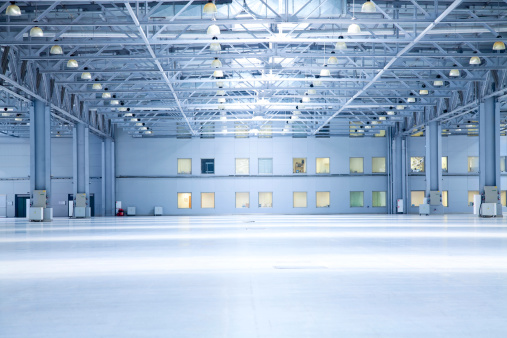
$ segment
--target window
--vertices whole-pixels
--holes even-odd
[[[293,158],[293,173],[306,173],[306,158]]]
[[[351,157],[349,160],[350,173],[363,173],[364,171],[364,159],[361,157]]]
[[[350,207],[363,207],[364,205],[364,192],[362,191],[351,191],[350,194]]]
[[[375,173],[385,173],[386,171],[386,166],[385,157],[373,157],[372,160],[372,172]]]
[[[442,204],[444,207],[448,207],[448,191],[442,191]]]
[[[258,137],[261,138],[271,138],[272,136],[272,127],[271,122],[268,122],[260,127]]]
[[[416,207],[417,207],[422,204],[423,204],[425,196],[425,191],[411,191],[411,206]]]
[[[201,159],[201,173],[204,174],[214,174],[215,170],[214,169],[214,159]]]
[[[201,193],[201,208],[215,208],[215,195],[213,192],[210,192],[206,193]]]
[[[505,207],[507,206],[507,196],[506,191],[501,191],[501,205]]]
[[[330,204],[330,192],[326,191],[327,192],[316,192],[316,207],[319,208],[329,208]]]
[[[506,156],[501,156],[500,159],[500,171],[502,172],[506,172]]]
[[[259,158],[258,161],[258,173],[261,174],[273,174],[273,159],[271,158]]]
[[[178,193],[178,209],[190,209],[191,207],[191,193]]]
[[[475,156],[469,156],[468,159],[468,172],[477,173],[478,173],[479,169],[479,157]]]
[[[249,192],[236,192],[236,208],[249,208]]]
[[[474,199],[474,195],[479,195],[479,191],[468,191],[468,204],[469,206],[473,206]]]
[[[273,193],[271,192],[259,192],[259,196],[258,194],[259,200],[259,208],[272,208]]]
[[[235,137],[238,138],[247,138],[249,135],[249,128],[247,125],[240,122],[236,122],[235,125]]]
[[[247,158],[236,158],[236,175],[248,175],[249,173],[249,159]]]
[[[424,172],[424,157],[411,157],[411,172]]]
[[[177,173],[180,174],[191,174],[191,164],[192,160],[190,159],[178,159],[178,169]]]
[[[384,191],[373,191],[372,194],[372,207],[386,207],[386,192]]]
[[[448,158],[447,156],[443,156],[441,159],[442,163],[442,172],[448,172]]]
[[[306,208],[307,206],[307,192],[293,192],[293,207],[296,208]]]
[[[316,173],[319,174],[326,174],[330,173],[330,159],[328,158],[316,158]]]

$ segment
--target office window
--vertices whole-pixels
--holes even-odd
[[[201,208],[215,208],[215,195],[213,192],[210,192],[206,193],[201,193]]]
[[[178,193],[177,198],[178,196],[178,209],[190,209],[191,207],[191,193]]]
[[[372,172],[375,173],[385,173],[386,171],[386,166],[385,157],[373,157],[372,160]]]
[[[261,174],[273,174],[273,159],[271,158],[259,158],[258,161],[258,173]]]
[[[501,205],[505,207],[507,207],[507,196],[506,191],[501,191]]]
[[[386,192],[384,191],[373,191],[372,194],[372,207],[386,207]]]
[[[442,191],[442,204],[444,207],[448,207],[448,191]]]
[[[364,159],[361,157],[351,157],[349,160],[350,173],[363,173],[364,171]]]
[[[416,207],[417,207],[421,204],[423,204],[425,196],[425,191],[411,191],[411,206]]]
[[[249,208],[249,192],[236,192],[236,208]]]
[[[364,205],[364,192],[362,191],[350,191],[350,207],[363,207]]]
[[[296,208],[306,208],[307,206],[307,192],[293,192],[293,207]]]
[[[316,207],[319,208],[328,208],[330,205],[330,192],[326,191],[324,192],[316,192]]]
[[[442,171],[444,172],[448,172],[448,158],[447,156],[443,156],[441,159],[442,163]]]
[[[424,172],[424,157],[411,157],[411,172]]]
[[[316,173],[319,174],[326,174],[330,173],[330,159],[328,158],[316,158]]]
[[[214,159],[201,159],[201,174],[214,174]]]
[[[501,156],[500,159],[500,171],[502,172],[506,172],[506,156]]]
[[[473,206],[474,197],[472,196],[477,195],[479,195],[479,191],[468,191],[468,204],[469,206]]]
[[[477,173],[479,172],[479,157],[475,156],[469,156],[468,159],[468,172]]]
[[[293,158],[293,173],[306,173],[306,158]]]
[[[190,159],[178,159],[178,169],[177,173],[180,174],[191,174],[191,166],[192,160]]]
[[[249,173],[249,159],[247,158],[236,158],[236,174],[239,175],[248,175]]]
[[[258,199],[259,197],[259,208],[272,208],[273,197],[273,193],[271,192],[259,192]]]

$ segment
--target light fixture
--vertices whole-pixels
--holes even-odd
[[[144,126],[143,126],[138,129],[142,131],[148,130],[148,128]]]
[[[125,107],[119,107],[118,110],[119,111],[123,112],[127,111],[127,108]],[[126,117],[126,114],[125,115]]]
[[[449,73],[449,76],[453,77],[457,77],[460,76],[460,70],[458,69],[451,69]]]
[[[91,73],[87,72],[83,72],[81,75],[81,79],[84,80],[91,80],[92,76],[91,77]]]
[[[415,97],[408,97],[407,100],[408,103],[415,103],[416,101]]]
[[[313,95],[314,95],[316,94],[316,90],[312,88],[308,90],[308,94]]]
[[[145,134],[150,135],[154,133],[150,130],[148,130],[144,132]]]
[[[259,132],[259,130],[255,128],[253,129],[252,129],[248,132],[255,135],[257,135]]]
[[[387,115],[395,115],[395,112],[393,111],[387,111],[387,113],[386,111]]]
[[[128,113],[124,114],[124,117],[133,117],[133,114],[131,113]]]
[[[216,83],[218,88],[223,88],[224,86],[224,82],[222,81],[217,81]]]
[[[213,77],[218,78],[222,78],[224,76],[223,71],[219,70],[215,70],[213,74]]]
[[[306,96],[305,95],[302,99],[302,102],[305,103],[309,103],[310,101],[310,97]]]
[[[103,92],[105,93],[102,93],[102,98],[107,99],[111,98],[111,94],[107,92]]]
[[[139,120],[136,118],[131,118],[130,122],[131,121],[132,122],[136,122]]]
[[[225,103],[226,101],[226,99],[222,97],[223,98],[218,98],[218,103]]]
[[[53,45],[50,50],[50,54],[55,55],[62,55],[63,53],[62,47],[58,45]]]
[[[480,57],[476,56],[472,56],[469,61],[469,64],[472,65],[479,65],[481,64],[481,60]]]
[[[225,95],[225,91],[223,90],[218,90],[216,94],[217,95],[221,96]]]
[[[255,116],[251,119],[253,120],[260,121],[264,120],[263,116]]]
[[[217,25],[213,24],[208,27],[207,32],[208,35],[215,36],[220,35],[220,29]]]
[[[442,80],[435,80],[433,83],[434,86],[443,86],[443,84],[444,84]]]
[[[401,110],[405,109],[405,106],[403,105],[398,105],[397,104],[396,109]]]
[[[144,123],[139,122],[135,124],[135,126],[140,127],[144,126]],[[137,120],[139,121],[138,118]]]
[[[338,41],[337,43],[336,41],[335,48],[337,50],[346,50],[347,48],[347,46],[345,42],[343,41]],[[339,36],[338,39],[341,40],[343,39],[343,36]]]
[[[203,13],[206,14],[213,14],[217,13],[217,8],[215,4],[210,0],[205,5],[203,8]]]
[[[338,64],[338,58],[337,60],[336,56],[333,55],[329,57],[327,64]],[[334,54],[334,50],[333,52],[330,53],[333,54]]]
[[[214,41],[210,43],[210,51],[220,52],[221,50],[221,46],[219,42],[218,44],[218,39],[217,37],[213,37],[213,39]]]
[[[42,29],[40,27],[34,26],[36,27],[31,28],[30,33],[29,32],[30,37],[43,37],[43,34],[44,36]]]
[[[212,67],[216,68],[220,68],[222,67],[222,63],[218,58],[214,58],[214,59],[211,64]]]
[[[362,5],[361,13],[372,13],[376,12],[376,8],[374,3],[369,0]]]
[[[119,104],[119,100],[111,100],[110,103],[112,105],[118,105]]]
[[[19,16],[21,15],[21,11],[19,7],[14,3],[10,3],[12,4],[8,6],[6,10],[6,15],[9,16]]]
[[[384,116],[380,116],[379,119],[379,121],[385,121],[386,119],[386,117]]]
[[[75,60],[74,59],[70,59],[67,63],[67,67],[70,68],[78,68],[78,62]]]
[[[294,115],[289,118],[292,120],[298,120],[299,118],[299,116],[298,115]]]
[[[350,24],[348,28],[348,33],[351,34],[357,34],[361,33],[361,29],[359,25],[352,23],[354,24]]]
[[[419,92],[420,95],[428,95],[429,93],[430,92],[426,89],[421,89]]]
[[[20,122],[24,120],[21,118],[15,118],[14,120]]]
[[[95,83],[92,85],[92,89],[95,90],[100,90],[102,89],[102,85],[99,83]]]
[[[225,105],[218,105],[218,109],[222,110],[225,109]]]
[[[498,51],[505,50],[506,48],[505,43],[502,41],[496,41],[493,45],[492,49]],[[496,37],[499,39],[503,38],[499,35],[499,36]]]
[[[327,65],[324,65],[324,68],[321,70],[320,75],[320,76],[325,77],[326,77],[330,76],[330,72],[328,68],[327,70]]]

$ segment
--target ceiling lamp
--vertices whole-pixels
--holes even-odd
[[[326,77],[330,76],[330,72],[328,68],[327,70],[327,65],[324,65],[324,68],[321,70],[320,75],[320,76],[325,77]]]
[[[219,70],[215,70],[213,74],[213,77],[218,78],[222,78],[224,76],[223,71]]]
[[[218,58],[214,58],[214,59],[211,64],[212,67],[216,68],[220,68],[222,67],[222,63],[221,62]]]
[[[405,109],[405,106],[403,105],[398,105],[397,104],[396,109],[401,110]]]
[[[84,80],[91,80],[92,76],[91,77],[91,73],[87,72],[83,72],[81,75],[81,79]]]
[[[376,12],[376,8],[374,3],[369,0],[362,5],[361,13],[372,13]]]
[[[110,103],[112,105],[118,105],[119,104],[119,100],[111,100]]]
[[[225,91],[223,90],[218,90],[216,94],[217,95],[221,96],[225,95]]]
[[[107,99],[111,98],[111,94],[107,92],[105,92],[102,94],[102,98]]]
[[[220,30],[218,26],[214,24],[213,24],[208,27],[207,32],[208,35],[215,36],[220,35]]]
[[[128,110],[127,109],[126,107],[119,107],[118,110],[119,111],[123,112]],[[125,116],[127,115],[126,113]]]
[[[32,37],[43,37],[44,34],[43,33],[42,29],[39,27],[36,26],[31,29],[29,34],[31,38]]]
[[[23,121],[23,119],[18,117],[14,119],[15,121],[19,122]]]
[[[218,103],[225,103],[226,101],[226,99],[224,98],[218,98]]]
[[[130,118],[132,119],[129,121],[134,122],[140,121],[136,118]]]
[[[393,111],[387,111],[387,113],[386,111],[387,115],[395,115],[395,112]]]
[[[210,49],[211,51],[220,52],[221,50],[221,45],[217,42],[218,38],[216,36],[212,38],[213,42],[210,43]]]
[[[351,34],[357,34],[361,33],[361,29],[359,25],[352,23],[354,24],[350,24],[348,28],[348,33]]]
[[[347,48],[347,46],[345,42],[343,41],[338,41],[337,43],[336,41],[335,48],[337,50],[346,50]],[[338,39],[343,39],[343,36],[339,36]]]
[[[302,99],[302,102],[305,103],[309,103],[310,101],[310,97],[306,96],[305,95]]]
[[[386,119],[386,117],[384,116],[380,116],[379,119],[379,121],[385,121]]]
[[[67,67],[70,68],[78,68],[78,62],[75,60],[74,59],[70,59],[67,63]]]
[[[222,110],[225,109],[225,105],[218,105],[218,109]]]
[[[218,88],[223,88],[224,86],[224,82],[222,81],[217,81],[216,83]]]
[[[435,80],[433,83],[434,86],[443,86],[443,84],[444,84],[442,80]]]
[[[209,0],[203,8],[203,13],[206,14],[213,14],[217,13],[217,8],[215,4],[210,0]]]
[[[133,114],[131,113],[128,113],[124,114],[124,117],[133,117]]]
[[[61,55],[63,54],[63,50],[62,50],[61,46],[57,45],[53,45],[50,50],[50,54],[55,55]]]
[[[135,124],[135,126],[140,127],[144,126],[144,123],[139,122]],[[135,120],[140,121],[138,119]]]
[[[430,92],[426,89],[421,89],[419,92],[420,95],[428,95],[429,93]]]
[[[329,57],[327,64],[338,64],[338,58],[337,60],[336,56],[333,55]],[[331,52],[331,54],[334,54],[334,52]]]
[[[449,73],[449,76],[453,77],[457,77],[460,76],[460,70],[458,69],[451,69]]]
[[[469,61],[469,64],[472,65],[480,65],[481,63],[481,59],[477,56],[472,56]]]
[[[102,85],[99,83],[95,83],[92,85],[92,89],[95,90],[100,90],[102,89]]]
[[[505,50],[506,48],[505,43],[501,41],[496,41],[493,45],[492,49],[498,51]],[[499,39],[503,38],[501,36],[497,36],[498,40]]]
[[[407,102],[410,103],[415,103],[416,101],[415,97],[408,97]]]
[[[13,3],[7,7],[6,11],[6,15],[9,16],[19,16],[21,15],[21,11],[19,7]]]

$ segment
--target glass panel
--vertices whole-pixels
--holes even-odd
[[[479,195],[479,191],[468,191],[468,204],[469,206],[473,206],[473,198],[474,200],[473,196],[475,195]]]
[[[506,156],[501,156],[500,159],[500,171],[502,172],[506,172]]]
[[[191,159],[178,159],[178,174],[191,174]]]
[[[411,157],[411,172],[424,172],[424,157]]]
[[[236,195],[236,208],[249,208],[249,193],[247,192],[237,192]]]
[[[375,207],[385,207],[386,205],[386,192],[384,191],[373,191],[372,194],[372,206]]]
[[[330,166],[330,159],[328,158],[316,158],[316,173],[319,174],[325,174],[330,172],[329,168]]]
[[[411,191],[411,205],[415,207],[417,207],[421,204],[423,204],[425,195],[425,191]]]
[[[236,158],[236,174],[239,175],[248,175],[249,173],[249,159],[247,158]]]
[[[363,173],[364,171],[364,162],[363,164],[364,159],[361,157],[352,157],[349,159],[350,173]]]
[[[443,157],[442,158],[442,171],[444,172],[448,172],[448,158],[449,157],[445,156]]]
[[[187,208],[191,208],[191,193],[178,193],[178,208],[180,209]]]
[[[211,193],[201,193],[201,208],[215,208],[215,203],[214,199],[215,195],[212,191]]]
[[[259,174],[272,174],[273,172],[273,159],[271,158],[259,158],[258,162],[259,166],[258,171]]]
[[[448,207],[448,191],[443,191],[442,194],[442,203],[444,207]]]
[[[296,208],[306,208],[307,206],[307,193],[305,192],[293,192],[293,207]]]
[[[214,159],[201,159],[201,173],[204,174],[214,174]]]
[[[319,208],[328,208],[330,205],[330,192],[316,192],[316,207]]]
[[[350,207],[363,207],[364,205],[364,192],[362,191],[351,191],[350,194]]]
[[[272,201],[273,197],[272,196],[272,192],[259,192],[259,208],[272,208]]]
[[[306,158],[293,158],[293,173],[306,173]]]
[[[475,156],[469,156],[468,159],[468,172],[472,172],[477,173],[479,170],[479,157]]]
[[[375,173],[385,173],[386,171],[386,166],[385,157],[373,157],[372,160],[372,172]]]
[[[507,207],[507,196],[506,191],[501,191],[501,205],[505,207],[506,205]]]

